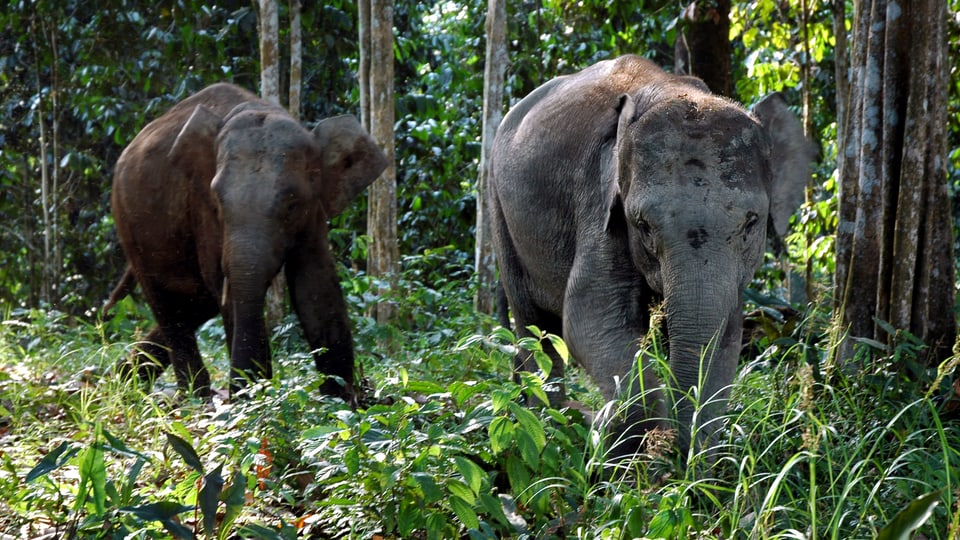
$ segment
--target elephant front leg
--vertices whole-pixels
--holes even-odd
[[[586,274],[592,279],[572,280],[567,292],[564,308],[564,336],[572,355],[595,383],[606,400],[622,400],[614,418],[610,419],[607,442],[610,454],[614,457],[628,457],[642,448],[645,437],[652,428],[665,428],[667,416],[661,381],[656,375],[653,363],[641,350],[640,341],[648,329],[648,297],[641,288],[613,287],[610,282],[592,278],[597,274]]]
[[[296,256],[288,258],[285,269],[293,306],[303,328],[306,339],[313,350],[317,369],[328,377],[321,388],[324,393],[341,397],[353,405],[357,398],[354,376],[354,358],[352,337],[347,307],[333,263],[323,241],[311,249],[297,250]]]

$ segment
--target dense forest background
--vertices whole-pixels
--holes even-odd
[[[271,322],[275,376],[243,391],[253,399],[194,399],[176,392],[171,373],[143,386],[115,372],[150,325],[150,311],[139,298],[125,300],[105,318],[99,311],[125,268],[109,207],[113,167],[121,151],[147,122],[211,82],[227,80],[258,92],[261,78],[258,2],[247,0],[11,0],[0,15],[0,538],[566,538],[906,538],[919,527],[921,538],[960,538],[960,386],[954,381],[960,355],[945,343],[935,356],[919,334],[890,323],[860,288],[847,287],[848,303],[868,305],[864,312],[844,312],[836,275],[845,266],[852,285],[877,268],[842,255],[844,212],[897,205],[841,200],[841,186],[851,186],[839,142],[857,122],[844,105],[884,111],[893,126],[900,110],[871,103],[860,77],[837,77],[838,63],[864,61],[874,15],[896,24],[902,2],[829,0],[635,0],[631,2],[508,0],[503,111],[550,78],[623,53],[640,53],[672,71],[681,68],[675,43],[682,32],[690,40],[729,7],[729,95],[749,107],[770,91],[781,91],[821,151],[805,198],[782,245],[772,247],[745,298],[745,327],[740,369],[715,447],[679,456],[669,430],[652,432],[631,461],[610,458],[605,420],[590,420],[590,411],[623,411],[619,399],[604,403],[577,369],[566,372],[570,396],[583,406],[528,408],[521,403],[542,397],[549,372],[514,374],[511,359],[521,349],[542,360],[545,342],[565,351],[559,336],[517,337],[472,303],[481,286],[474,269],[488,1],[394,1],[393,12],[398,277],[384,281],[369,267],[368,198],[360,197],[332,224],[330,237],[350,312],[364,401],[356,409],[319,391],[321,383],[293,314]],[[890,38],[870,53],[889,54],[893,93],[937,79],[915,72],[946,57],[946,175],[928,174],[918,183],[940,202],[945,180],[955,244],[960,217],[960,0],[947,0],[946,21],[916,14],[943,9],[937,1],[916,0],[908,28],[891,24]],[[309,127],[331,114],[361,114],[359,6],[350,0],[302,3],[302,92],[298,114]],[[223,330],[216,320],[197,331],[202,353],[221,388],[229,370]],[[290,3],[279,1],[280,99],[287,105],[290,64]],[[912,300],[946,320],[954,337],[953,286],[951,274],[945,293],[920,277],[910,280],[951,301]],[[894,249],[884,264],[919,269],[936,256],[951,260],[960,250],[945,240],[906,264]],[[933,142],[907,138],[893,149],[941,155],[942,122],[929,129]],[[642,340],[645,356],[668,375],[662,336],[655,326]],[[914,232],[937,215],[914,205],[920,217],[888,228]],[[862,352],[853,368],[836,360],[847,342]],[[880,330],[848,334],[845,317]],[[370,315],[377,304],[392,304],[389,321]],[[901,58],[904,42],[918,50]],[[938,47],[915,45],[929,37]]]
[[[226,80],[257,90],[259,82],[257,11],[250,2],[161,1],[57,2],[12,2],[0,22],[0,111],[0,303],[10,307],[46,306],[76,314],[93,314],[122,272],[124,264],[112,224],[109,203],[112,168],[122,148],[147,123],[175,103],[213,81]],[[400,253],[407,256],[442,251],[444,263],[459,266],[458,276],[471,276],[482,100],[486,2],[396,2],[395,10],[397,185]],[[732,3],[731,17],[733,97],[749,105],[770,91],[783,91],[823,150],[808,203],[798,217],[790,254],[810,277],[824,279],[832,270],[832,233],[836,223],[835,108],[833,5],[824,1],[790,2],[762,1]],[[627,3],[508,2],[508,45],[511,62],[506,75],[505,107],[550,78],[618,54],[639,53],[672,70],[676,35],[686,20],[676,1],[644,1]],[[303,5],[303,90],[301,118],[309,124],[332,114],[358,113],[356,5],[337,1]],[[955,194],[960,180],[960,78],[955,76],[960,62],[960,26],[954,4],[950,23],[950,190]],[[363,271],[365,262],[365,203],[359,202],[335,223],[332,241],[344,266]],[[281,47],[287,47],[286,4],[280,6]],[[281,49],[281,69],[287,69],[289,49]],[[954,208],[960,208],[960,196],[954,195]]]

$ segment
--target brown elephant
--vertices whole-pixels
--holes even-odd
[[[231,390],[237,390],[247,379],[268,378],[273,374],[263,303],[268,286],[283,266],[291,299],[320,372],[330,375],[322,390],[349,399],[354,397],[354,362],[348,313],[328,245],[328,222],[383,171],[388,160],[352,115],[323,120],[310,132],[282,109],[237,86],[220,82],[184,100],[145,127],[125,149],[117,162],[113,182],[112,207],[120,241],[130,266],[111,298],[109,306],[131,289],[136,278],[158,324],[145,338],[136,362],[140,377],[157,376],[172,362],[179,387],[202,396],[210,393],[210,378],[199,353],[194,331],[219,313],[223,318],[231,360]]]

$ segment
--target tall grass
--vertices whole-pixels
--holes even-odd
[[[138,307],[103,323],[85,323],[42,311],[7,313],[0,334],[0,532],[14,538],[40,536],[165,538],[194,535],[269,538],[323,537],[504,538],[873,538],[917,497],[931,494],[923,508],[901,514],[927,538],[957,538],[959,514],[956,505],[960,439],[950,380],[955,361],[938,372],[903,370],[918,344],[907,339],[891,352],[865,348],[859,370],[830,366],[830,326],[817,327],[813,317],[760,344],[761,353],[744,364],[732,389],[728,412],[712,427],[709,447],[686,456],[676,455],[669,430],[649,433],[634,460],[612,461],[607,426],[623,403],[604,403],[573,368],[567,389],[572,398],[609,412],[592,420],[577,409],[526,408],[520,404],[543,394],[545,371],[511,380],[511,356],[518,346],[536,351],[549,336],[521,341],[471,312],[469,292],[453,281],[437,282],[415,261],[396,300],[404,317],[388,328],[359,317],[356,340],[366,379],[367,398],[357,411],[317,392],[320,383],[292,318],[280,323],[274,334],[276,378],[249,388],[249,399],[206,403],[176,394],[170,374],[151,387],[113,377],[110,369],[129,352],[126,345],[147,321]],[[201,349],[212,365],[215,384],[227,385],[222,330],[214,324],[201,331]],[[370,300],[371,283],[356,278],[345,287],[357,314]],[[647,343],[646,358],[662,369],[666,361],[654,335]]]

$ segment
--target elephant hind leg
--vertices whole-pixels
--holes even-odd
[[[170,352],[170,362],[173,366],[178,385],[181,391],[188,391],[192,388],[194,394],[199,397],[209,397],[211,383],[209,373],[202,360],[198,347],[195,333],[200,326],[218,313],[217,301],[209,293],[199,296],[162,293],[162,301],[151,304],[166,346]]]
[[[143,340],[135,344],[135,348],[132,355],[119,361],[116,367],[117,374],[125,379],[135,375],[141,380],[151,384],[171,364],[170,351],[162,332],[159,327],[154,327]]]
[[[171,347],[172,361],[178,386],[182,390],[192,389],[194,394],[199,397],[209,397],[211,389],[211,382],[209,373],[202,360],[197,344],[196,338],[194,334],[195,330],[188,330],[181,327],[164,332]]]
[[[515,332],[516,338],[534,337],[532,333],[528,330],[528,326],[535,326],[543,333],[562,335],[562,319],[555,315],[537,308],[514,309],[514,319],[517,327]],[[563,381],[564,373],[564,363],[550,340],[543,340],[541,344],[543,351],[552,361],[547,392],[550,407],[560,407],[566,400],[565,386]],[[519,381],[521,371],[536,372],[539,368],[532,352],[519,349],[514,361],[515,367],[515,380]]]

